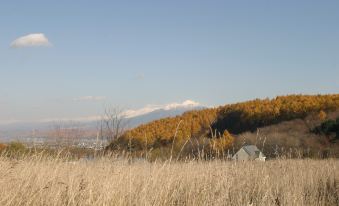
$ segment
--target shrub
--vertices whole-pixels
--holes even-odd
[[[4,144],[0,143],[0,152],[4,151],[5,150],[7,146]]]
[[[327,115],[325,111],[321,110],[318,115],[318,118],[323,121],[324,120],[327,118]]]
[[[334,139],[339,139],[339,118],[335,119],[337,120],[328,120],[324,122],[319,126],[316,127],[311,131],[317,134],[322,134],[328,136],[330,136],[335,135]]]
[[[22,153],[27,151],[28,150],[24,144],[19,142],[12,142],[6,147],[6,151],[7,151],[11,153]]]

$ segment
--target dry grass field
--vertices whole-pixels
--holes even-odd
[[[14,159],[6,157],[0,157],[0,205],[4,206],[9,205],[193,205],[266,205],[338,205],[339,182],[339,160],[334,159],[320,160],[273,160],[265,162],[230,162],[220,161],[156,162],[150,163],[138,160],[133,162],[118,158],[101,158],[90,161],[71,161],[64,158],[46,157],[38,155]]]

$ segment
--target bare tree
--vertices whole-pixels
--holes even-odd
[[[127,128],[127,120],[124,116],[123,111],[121,108],[117,107],[114,107],[110,108],[106,108],[102,117],[99,123],[99,132],[101,139],[104,139],[108,141],[106,142],[111,142],[121,137],[126,130]]]

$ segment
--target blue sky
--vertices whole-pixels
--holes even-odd
[[[218,105],[256,98],[273,97],[277,95],[297,93],[317,94],[322,93],[339,93],[339,1],[210,1],[191,0],[163,1],[63,1],[17,1],[13,0],[0,2],[0,121],[19,120],[35,120],[51,118],[73,118],[100,114],[106,105],[119,105],[127,109],[140,108],[148,104],[164,104],[172,102],[182,102],[188,99],[207,105]],[[11,43],[19,37],[36,33],[43,33],[53,46],[43,47],[11,48]]]

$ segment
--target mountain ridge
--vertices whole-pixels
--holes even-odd
[[[99,116],[94,116],[87,118],[77,118],[81,120],[81,121],[74,120],[70,119],[61,119],[37,121],[21,121],[4,124],[0,124],[0,138],[12,138],[20,136],[22,137],[26,137],[34,135],[47,135],[47,132],[53,130],[53,127],[58,126],[71,127],[71,126],[89,130],[96,130],[99,121],[101,117]],[[129,128],[133,128],[139,125],[147,123],[154,120],[168,117],[172,117],[183,114],[185,112],[193,110],[198,110],[206,108],[199,103],[195,102],[191,100],[187,100],[182,103],[173,103],[162,105],[149,105],[143,108],[135,110],[128,110],[122,113],[126,117],[127,127]],[[93,131],[91,136],[96,135]]]

